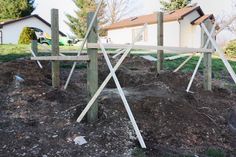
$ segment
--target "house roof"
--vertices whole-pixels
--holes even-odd
[[[204,15],[200,17],[192,22],[190,23],[194,25],[199,25],[204,22],[208,19],[215,20],[214,15],[212,14],[208,14],[210,15]]]
[[[157,15],[156,13],[152,13],[154,14],[144,15],[142,16],[125,19],[106,27],[103,28],[106,30],[115,29],[127,27],[130,27],[142,25],[146,23],[151,24],[157,23]],[[175,11],[169,12],[169,13],[164,15],[164,22],[175,21],[183,19],[186,16],[194,11],[197,11],[202,17],[204,14],[200,6],[191,7],[193,6],[189,6]]]
[[[34,17],[38,19],[48,26],[51,27],[51,24],[49,23],[41,17],[39,15],[35,14],[33,15],[25,16],[25,17],[17,19],[7,21],[3,22],[0,23],[0,28],[1,28],[6,25],[21,21]],[[63,32],[59,31],[60,35],[62,36],[66,36]]]

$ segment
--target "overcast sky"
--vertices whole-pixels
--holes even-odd
[[[33,13],[33,14],[37,14],[42,17],[46,20],[50,22],[50,9],[55,8],[59,9],[60,11],[60,30],[66,33],[67,34],[71,34],[69,27],[66,25],[64,21],[66,20],[65,13],[68,13],[73,14],[75,9],[77,9],[72,0],[36,0],[36,9]],[[193,0],[193,3],[196,2],[202,7],[203,11],[207,14],[212,13],[216,15],[217,16],[218,14],[232,10],[232,7],[231,0]],[[159,4],[159,0],[131,0],[133,5],[129,5],[136,9],[128,16],[136,16],[151,13],[157,11],[160,6]]]

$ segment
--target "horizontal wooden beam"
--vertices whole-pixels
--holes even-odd
[[[51,61],[89,61],[89,57],[86,55],[82,56],[43,56],[35,57],[31,57],[31,60],[41,60],[48,61],[46,60]]]
[[[214,52],[213,49],[196,48],[188,48],[176,47],[160,46],[144,45],[135,45],[134,44],[133,49],[148,50],[163,50],[172,52],[187,53],[194,53],[198,52],[205,53],[210,53]],[[128,48],[131,46],[128,44],[103,44],[105,48],[117,49],[124,48]],[[99,44],[95,43],[87,43],[87,47],[90,48],[100,48]]]

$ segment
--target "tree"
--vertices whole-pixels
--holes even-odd
[[[161,0],[160,3],[161,3],[163,7],[162,9],[165,11],[172,11],[186,7],[187,5],[191,3],[191,0],[172,0],[169,2],[164,1],[166,0]]]
[[[232,0],[232,6],[231,4],[232,9],[228,9],[228,11],[222,13],[217,16],[217,20],[218,28],[217,33],[219,33],[225,29],[226,29],[233,33],[236,33],[236,10],[235,12],[236,6],[236,0]]]
[[[34,30],[33,30],[28,27],[24,27],[20,35],[18,42],[18,44],[27,44],[31,43],[31,40],[37,40],[37,37]]]
[[[23,17],[31,14],[35,8],[33,5],[35,0],[0,0],[0,21],[3,21],[9,19],[14,19]]]
[[[68,14],[66,14],[68,21],[68,23],[66,20],[66,22],[69,26],[75,35],[80,38],[83,38],[85,35],[87,27],[87,13],[90,11],[95,11],[96,9],[96,4],[95,0],[73,0],[73,1],[78,8],[77,12],[76,10],[75,13],[77,15],[73,16]],[[106,23],[104,16],[105,9],[106,5],[104,2],[101,7],[98,15],[99,25],[100,26],[105,24],[103,23]]]
[[[77,12],[75,10],[76,16],[74,16],[67,14],[66,15],[68,19],[68,22],[66,22],[69,26],[75,35],[80,38],[83,38],[86,32],[87,27],[86,18],[88,12],[96,9],[96,4],[97,0],[73,0],[73,1],[78,8]],[[126,11],[129,1],[130,0],[104,0],[104,2],[102,5],[98,15],[99,25],[100,28],[108,24],[111,24],[117,22],[129,12],[127,11]],[[100,34],[105,34],[102,29],[101,31],[100,29]]]
[[[117,22],[121,20],[121,18],[122,18],[129,12],[128,9],[129,0],[107,0],[106,2],[107,6],[106,11],[106,15],[105,17],[109,24],[112,24]]]
[[[227,55],[230,57],[234,57],[235,59],[236,55],[236,40],[231,40],[233,41],[230,41],[227,45],[225,50]]]

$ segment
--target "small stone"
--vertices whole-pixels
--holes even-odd
[[[14,102],[14,99],[12,98],[11,97],[9,101],[12,103]]]
[[[82,145],[86,144],[87,142],[84,137],[85,136],[79,136],[74,139],[75,144]]]
[[[42,157],[49,157],[46,155],[42,155]]]
[[[54,135],[51,137],[55,138],[59,136],[58,135]]]
[[[37,144],[33,146],[32,149],[36,148],[40,145]]]

